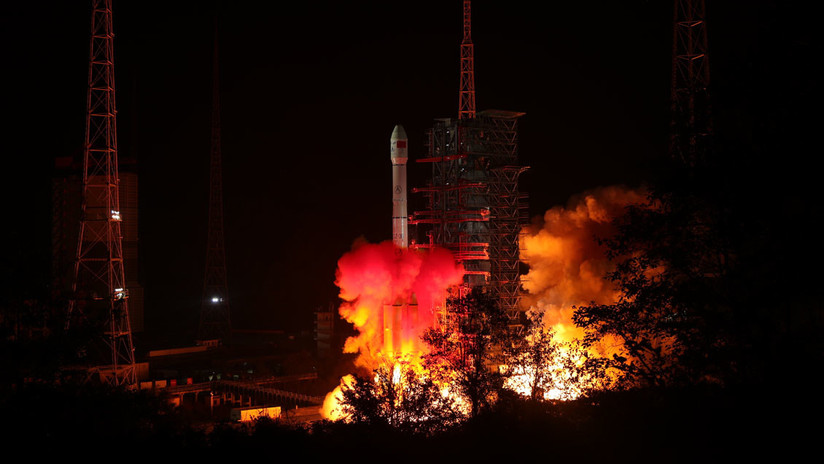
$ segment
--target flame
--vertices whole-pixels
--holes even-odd
[[[353,324],[359,334],[346,340],[344,351],[348,353],[360,353],[358,364],[363,367],[376,368],[378,355],[398,355],[425,351],[426,347],[419,339],[425,329],[434,325],[434,307],[445,299],[447,288],[460,283],[463,276],[463,268],[456,264],[450,252],[440,248],[433,248],[426,252],[396,247],[390,240],[374,245],[360,240],[353,245],[353,249],[340,258],[336,275],[336,284],[340,289],[340,297],[344,302],[339,309],[341,316]],[[402,306],[410,311],[416,306],[415,314],[405,314],[400,336],[400,346],[388,346],[394,334],[386,334],[388,323],[385,319],[388,305]]]
[[[348,417],[341,407],[343,399],[343,388],[351,388],[355,378],[351,375],[346,375],[341,380],[339,385],[331,392],[326,395],[320,411],[323,418],[334,421],[344,420],[348,420]]]
[[[620,293],[605,277],[610,267],[605,251],[595,238],[613,234],[612,220],[621,214],[627,205],[643,203],[646,193],[619,187],[605,187],[573,197],[566,207],[554,207],[545,213],[543,220],[525,228],[521,236],[521,260],[529,264],[530,270],[522,284],[527,293],[522,302],[523,309],[543,313],[543,327],[549,331],[556,346],[554,357],[541,366],[513,363],[499,367],[508,373],[507,388],[530,397],[536,387],[543,399],[566,400],[577,398],[586,390],[604,381],[578,370],[588,356],[621,353],[618,340],[603,340],[594,353],[584,353],[577,343],[584,333],[571,321],[575,306],[590,304],[610,304],[617,301]],[[359,334],[346,340],[344,352],[359,354],[357,364],[374,372],[381,365],[391,365],[395,383],[404,381],[399,369],[400,363],[419,358],[428,350],[419,338],[423,331],[435,323],[434,307],[444,302],[447,288],[462,282],[463,270],[446,249],[433,248],[426,252],[398,248],[390,241],[374,244],[359,240],[338,262],[336,280],[343,303],[339,309],[341,316],[355,326]],[[390,342],[385,322],[388,306],[415,304],[419,306],[413,323],[403,325],[399,343]],[[324,418],[335,420],[347,419],[341,411],[342,389],[352,385],[353,376],[345,376],[335,390],[328,394],[321,410]],[[466,404],[446,381],[439,385],[442,394],[466,409]],[[428,375],[418,361],[410,363],[422,379]],[[540,374],[544,380],[536,383],[535,377]]]
[[[372,386],[376,394],[387,400],[382,405],[381,414],[388,419],[390,423],[404,420],[422,422],[438,417],[453,423],[468,415],[469,409],[467,401],[454,391],[448,379],[432,377],[432,371],[423,365],[422,357],[417,354],[407,354],[393,357],[382,357],[382,364],[373,371]],[[344,401],[344,390],[354,388],[355,377],[347,374],[333,391],[326,396],[321,411],[322,417],[329,420],[350,422],[352,417]],[[406,395],[413,399],[429,388],[427,381],[436,387],[431,396],[427,396],[427,403],[431,406],[443,406],[457,413],[451,420],[439,415],[431,416],[420,414],[422,410],[404,411],[403,405]],[[391,389],[392,395],[385,395]]]
[[[556,345],[556,349],[552,358],[542,365],[537,365],[525,362],[499,366],[499,370],[505,375],[504,387],[526,397],[535,397],[539,399],[567,401],[576,399],[590,389],[605,387],[605,378],[583,368],[588,355],[573,342],[563,342]]]
[[[557,357],[545,368],[553,373],[543,396],[547,399],[573,399],[595,380],[591,378],[570,378],[570,370],[582,362],[582,354],[570,347],[583,337],[583,330],[571,322],[575,306],[592,304],[611,304],[618,301],[621,292],[605,277],[611,266],[603,248],[596,239],[609,237],[614,233],[612,221],[623,213],[626,206],[645,202],[645,192],[616,186],[600,188],[572,197],[566,207],[554,207],[545,213],[542,220],[524,228],[521,239],[521,260],[529,264],[530,270],[522,282],[527,294],[522,301],[523,308],[543,313],[543,325],[554,333],[553,340],[558,344]],[[535,373],[528,368],[521,368],[518,374],[507,382],[508,387],[529,396]],[[592,355],[606,356],[621,353],[621,345],[616,339],[601,340]]]
[[[358,239],[353,245],[352,250],[339,258],[335,284],[340,288],[340,298],[344,300],[339,309],[340,315],[354,326],[359,334],[346,340],[343,352],[359,354],[356,365],[373,371],[386,362],[398,366],[398,360],[418,357],[427,352],[427,346],[419,339],[425,329],[434,326],[436,308],[445,301],[447,289],[462,282],[464,271],[448,250],[436,247],[423,251],[398,247],[388,240],[374,245]],[[338,412],[342,389],[351,379],[344,378],[338,387],[328,395],[321,410],[323,417],[335,420],[340,418]]]

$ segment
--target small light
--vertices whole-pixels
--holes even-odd
[[[116,221],[120,221],[121,219],[120,213],[119,211],[111,210],[111,218]]]
[[[223,299],[216,296],[215,296],[211,298],[212,303],[219,303]]]

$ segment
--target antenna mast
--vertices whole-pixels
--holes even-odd
[[[476,114],[474,72],[474,47],[471,37],[471,0],[463,0],[463,39],[461,45],[461,69],[459,99],[459,119],[474,119]]]
[[[218,37],[217,20],[215,21],[213,64],[213,80],[212,131],[210,165],[210,194],[207,251],[203,295],[198,336],[200,340],[218,339],[226,341],[231,336],[231,325],[226,272],[222,186],[222,162],[220,132]]]
[[[66,324],[66,330],[86,329],[93,331],[88,350],[84,354],[83,361],[90,364],[89,374],[113,385],[132,385],[136,383],[134,353],[128,307],[128,295],[124,273],[119,195],[113,41],[111,0],[93,0],[84,155],[80,228],[74,265],[71,298],[69,302]]]
[[[670,153],[673,159],[689,166],[693,166],[704,161],[711,133],[710,103],[708,90],[710,77],[709,70],[705,0],[674,0],[673,25],[671,97],[671,110],[672,111]]]

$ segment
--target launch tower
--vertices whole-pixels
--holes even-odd
[[[526,196],[519,192],[518,177],[528,168],[518,163],[518,119],[525,113],[497,110],[475,111],[474,65],[474,50],[471,38],[471,1],[465,0],[463,11],[463,40],[461,46],[461,75],[458,119],[438,119],[426,135],[427,157],[416,161],[432,165],[432,175],[427,185],[412,190],[426,195],[427,208],[414,213],[412,222],[427,233],[429,244],[449,248],[466,270],[463,286],[457,291],[462,295],[471,287],[483,285],[493,292],[503,308],[513,317],[517,314],[520,289],[519,235],[526,218]]]

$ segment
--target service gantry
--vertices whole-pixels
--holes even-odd
[[[473,45],[471,39],[470,0],[465,0],[463,11],[463,40],[461,44],[461,75],[458,119],[438,119],[427,132],[426,140],[427,156],[416,162],[432,164],[432,174],[427,185],[412,190],[424,194],[427,200],[427,209],[413,213],[412,223],[429,238],[416,246],[440,246],[451,250],[465,270],[464,284],[456,290],[462,297],[471,287],[484,286],[496,296],[502,308],[515,318],[519,312],[518,305],[520,293],[519,239],[521,228],[526,219],[526,195],[519,192],[518,177],[528,168],[518,163],[518,120],[524,113],[508,111],[489,110],[476,112],[475,101]]]

